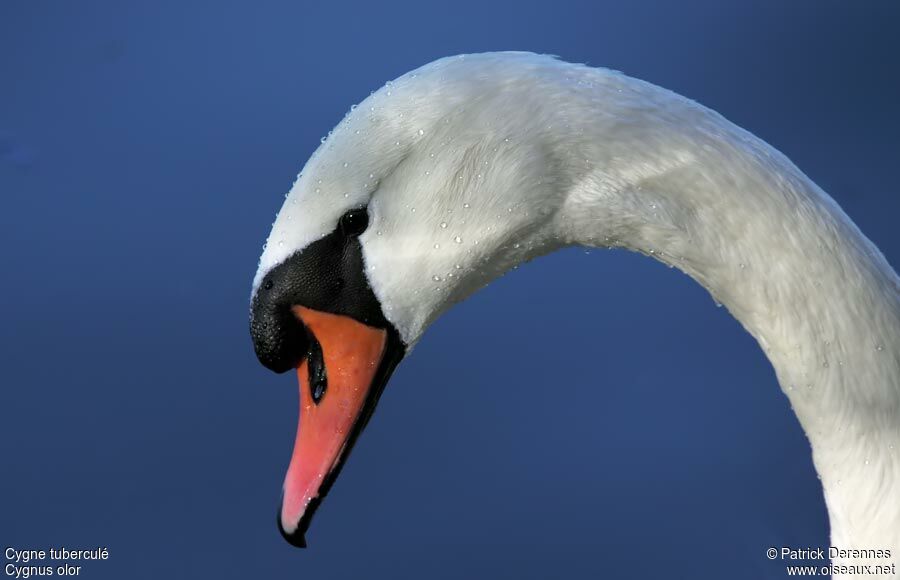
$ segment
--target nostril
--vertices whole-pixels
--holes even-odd
[[[327,376],[321,346],[314,336],[309,335],[309,347],[307,355],[308,377],[308,383],[312,400],[318,406],[327,389]]]

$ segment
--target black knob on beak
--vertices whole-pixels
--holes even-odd
[[[282,286],[267,276],[260,285],[251,303],[250,330],[256,355],[263,366],[277,373],[282,373],[292,369],[299,365],[308,350],[308,338],[304,327],[291,310],[293,305],[288,292],[284,292]]]
[[[251,304],[250,329],[256,355],[264,366],[278,373],[297,367],[307,353],[309,347],[306,329],[293,312],[294,306],[302,306],[320,311],[347,316],[364,324],[378,328],[388,328],[389,324],[382,312],[381,307],[366,279],[362,250],[358,235],[368,222],[367,214],[357,215],[361,210],[354,210],[342,218],[342,226],[290,256],[267,273],[257,289]]]

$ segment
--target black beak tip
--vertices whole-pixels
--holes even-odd
[[[280,512],[276,517],[277,526],[283,538],[290,544],[298,548],[306,548],[307,544],[305,538],[305,533],[301,527],[299,527],[293,532],[287,532],[284,528],[281,521]]]

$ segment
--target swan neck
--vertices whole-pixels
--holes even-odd
[[[643,253],[681,270],[702,284],[756,339],[774,367],[781,386],[810,441],[831,519],[833,545],[894,549],[900,557],[900,281],[881,253],[822,190],[775,149],[695,104],[684,106],[690,120],[675,124],[658,112],[619,115],[631,134],[652,135],[651,146],[604,152],[591,163],[594,168],[576,177],[556,226],[567,243],[591,246],[622,247]]]

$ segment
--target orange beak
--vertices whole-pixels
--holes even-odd
[[[278,520],[279,528],[286,539],[296,546],[305,547],[304,535],[316,508],[332,484],[358,435],[364,426],[396,361],[385,360],[389,337],[386,330],[370,327],[346,316],[322,312],[296,305],[292,311],[303,323],[309,335],[311,348],[297,369],[300,397],[299,422],[292,456],[283,487],[283,498]]]

